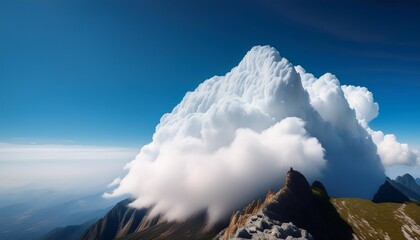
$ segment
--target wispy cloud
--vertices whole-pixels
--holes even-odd
[[[0,142],[0,161],[52,161],[75,160],[124,160],[128,161],[134,158],[138,149],[134,148],[99,146],[68,145],[60,144],[19,144]]]

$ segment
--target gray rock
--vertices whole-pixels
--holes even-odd
[[[248,232],[245,228],[241,228],[239,229],[238,229],[235,235],[237,239],[238,238],[251,239],[252,237],[253,236],[249,233]]]
[[[313,240],[312,236],[305,230],[299,228],[292,223],[282,223],[271,219],[261,212],[257,213],[259,214],[250,217],[246,223],[244,227],[238,229],[231,239],[239,239],[268,240],[281,240],[279,239],[295,240],[299,239],[304,240]]]
[[[250,226],[252,227],[247,228],[249,233],[252,234],[253,233],[257,233],[257,228],[254,226]]]
[[[301,237],[306,238],[309,236],[308,232],[306,230],[302,229],[301,233]]]

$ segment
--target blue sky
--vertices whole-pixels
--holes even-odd
[[[370,125],[375,129],[396,134],[400,141],[419,147],[420,91],[420,4],[415,1],[373,1],[362,5],[362,1],[319,2],[287,1],[148,1],[121,0],[115,1],[1,0],[0,8],[0,142],[39,142],[132,147],[139,147],[149,141],[162,114],[171,111],[187,91],[191,91],[201,82],[215,75],[223,75],[236,65],[252,46],[270,44],[295,65],[302,65],[307,71],[319,76],[326,72],[333,72],[342,83],[369,87],[380,107],[380,115]]]

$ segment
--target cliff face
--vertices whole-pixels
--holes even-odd
[[[285,186],[276,193],[269,192],[264,201],[258,201],[251,204],[241,211],[234,214],[231,218],[229,225],[219,237],[221,239],[231,239],[241,237],[253,238],[253,236],[258,237],[276,239],[285,238],[289,236],[297,238],[310,239],[352,239],[352,229],[339,215],[329,200],[329,196],[320,182],[315,182],[311,187],[304,176],[291,168],[286,177]]]

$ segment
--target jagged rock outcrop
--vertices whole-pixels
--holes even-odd
[[[291,168],[286,177],[285,186],[276,193],[270,191],[267,195],[264,201],[256,201],[248,206],[243,210],[232,215],[229,225],[223,232],[218,235],[219,239],[234,239],[238,238],[259,239],[284,239],[288,238],[312,239],[312,237],[316,239],[352,239],[352,229],[340,216],[330,202],[329,197],[324,187],[321,183],[316,181],[311,187],[304,176],[300,172],[296,171]]]
[[[374,196],[372,200],[372,202],[377,203],[389,202],[396,203],[403,203],[407,201],[410,201],[409,198],[402,193],[396,188],[388,181],[384,181],[386,182],[382,185],[381,185],[377,192]]]
[[[248,217],[242,226],[236,229],[236,231],[228,238],[233,239],[302,239],[300,240],[306,239],[310,240],[314,238],[305,230],[297,227],[292,222],[286,223],[282,223],[278,221],[271,219],[264,215],[260,213],[258,214]],[[221,239],[225,239],[225,232],[223,232],[218,236],[220,240]]]

